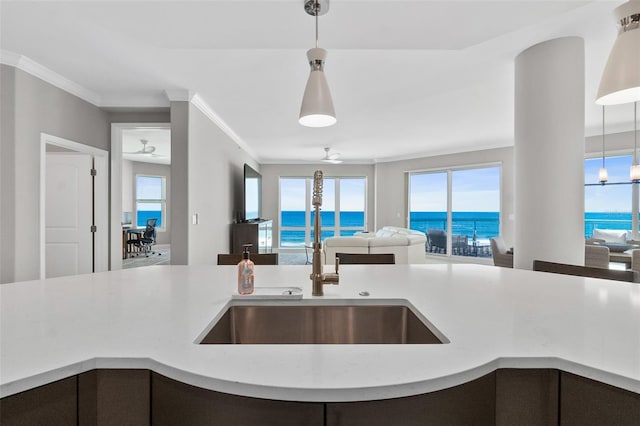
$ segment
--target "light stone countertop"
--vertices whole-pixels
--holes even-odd
[[[325,286],[325,297],[311,297],[310,266],[256,266],[256,286],[302,286],[304,297],[294,303],[318,303],[327,298],[336,303],[378,299],[405,299],[451,341],[441,345],[200,345],[193,343],[230,302],[236,286],[236,266],[156,266],[69,277],[0,285],[0,397],[4,397],[96,368],[145,368],[188,384],[233,394],[282,400],[309,401],[351,401],[390,398],[430,392],[465,383],[500,368],[555,368],[640,393],[640,285],[620,282],[466,264],[442,265],[342,265],[340,286]],[[363,289],[370,293],[369,297],[358,296]]]

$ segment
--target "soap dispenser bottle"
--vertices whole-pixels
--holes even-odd
[[[254,290],[254,262],[250,260],[249,255],[249,247],[251,247],[251,244],[243,245],[243,258],[238,264],[238,293],[242,295],[252,294]]]

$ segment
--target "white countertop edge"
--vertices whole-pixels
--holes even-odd
[[[405,397],[429,393],[465,384],[502,368],[523,369],[556,369],[640,394],[640,381],[559,358],[551,357],[538,358],[500,358],[468,370],[419,382],[363,387],[331,389],[288,388],[235,382],[208,377],[175,368],[148,358],[96,358],[76,363],[0,386],[0,399],[47,384],[96,369],[146,369],[182,383],[219,392],[249,397],[275,400],[305,402],[349,402],[379,400]]]

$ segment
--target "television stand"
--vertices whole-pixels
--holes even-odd
[[[259,219],[241,223],[232,223],[231,253],[242,253],[242,246],[246,244],[251,244],[250,253],[272,253],[272,231],[273,227],[272,220],[266,219]]]

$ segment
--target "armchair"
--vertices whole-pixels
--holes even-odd
[[[506,246],[502,237],[498,236],[490,239],[490,243],[492,252],[493,261],[495,266],[510,268],[513,268],[513,253],[508,253]]]

